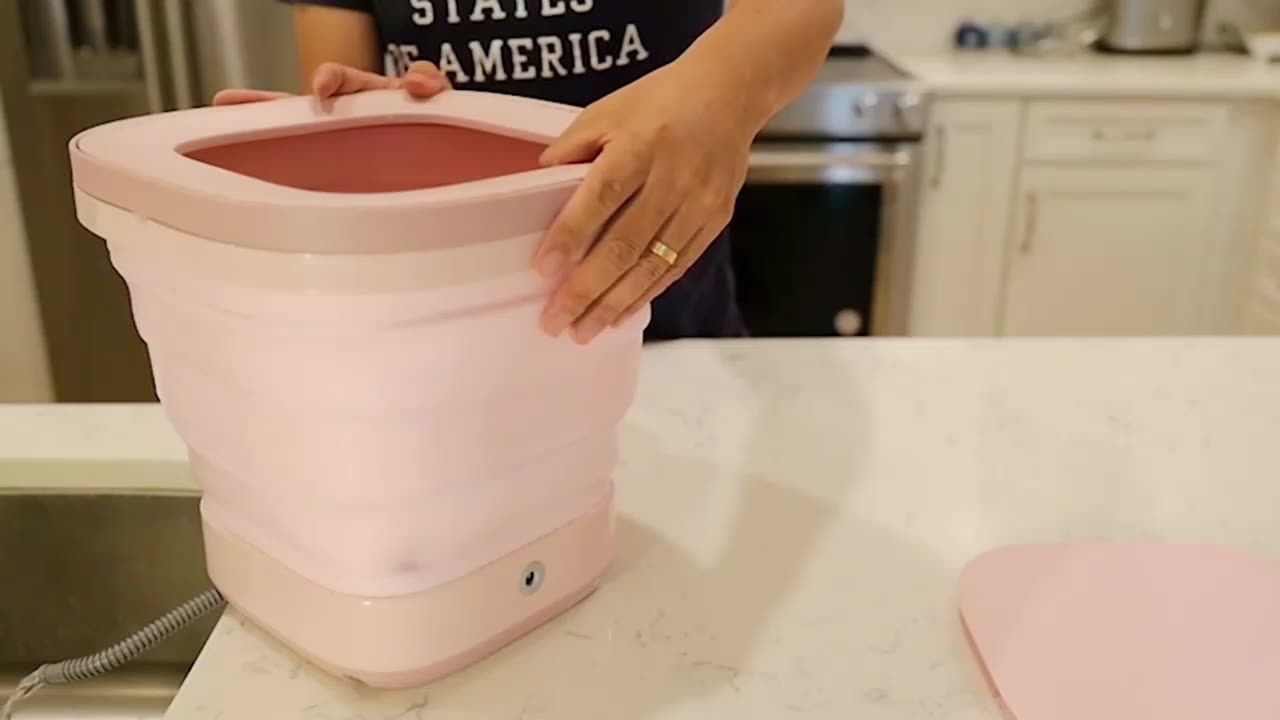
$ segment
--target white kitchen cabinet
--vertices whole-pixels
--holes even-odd
[[[1270,238],[1255,262],[1263,183],[1272,162],[1265,152],[1278,114],[1266,103],[1213,100],[1153,100],[1114,98],[1006,98],[949,97],[944,94],[935,103],[925,144],[910,315],[912,335],[933,336],[1180,335],[1270,331],[1280,333],[1280,209]]]
[[[924,146],[919,221],[911,285],[910,334],[925,336],[982,336],[996,333],[1012,187],[1017,163],[1017,142],[1021,103],[1015,100],[941,99],[934,103]]]
[[[1223,242],[1211,231],[1213,170],[1176,167],[1032,166],[1023,169],[1009,247],[999,330],[1001,335],[1159,335],[1212,333],[1213,311],[1221,292],[1216,275],[1205,270],[1216,265],[1215,253]]]

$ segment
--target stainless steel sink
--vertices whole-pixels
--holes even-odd
[[[99,651],[209,587],[205,569],[196,495],[188,491],[134,491],[75,489],[22,490],[0,477],[0,700],[8,696],[19,679],[40,664]],[[16,720],[92,719],[97,720],[141,720],[161,717],[211,631],[218,613],[213,613],[119,672],[86,683],[47,689],[19,707]]]

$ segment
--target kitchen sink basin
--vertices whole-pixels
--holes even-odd
[[[65,483],[76,471],[58,463],[64,482],[22,484],[18,473],[39,474],[45,468],[32,462],[26,468],[0,463],[0,705],[21,678],[41,663],[92,653],[120,640],[166,612],[210,587],[206,574],[196,494],[192,489],[155,489],[165,484],[152,481],[147,489],[115,489],[110,482]],[[216,611],[157,647],[132,664],[105,677],[63,687],[48,688],[20,705],[15,720],[112,720],[161,718],[216,622]],[[186,474],[186,467],[173,462],[165,472]],[[94,473],[93,463],[86,463],[83,472]]]

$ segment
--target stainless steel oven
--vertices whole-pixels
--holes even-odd
[[[747,182],[740,194],[730,229],[739,299],[750,334],[757,337],[795,337],[893,335],[905,332],[914,229],[918,150],[926,101],[906,76],[863,48],[838,48],[812,89],[771,123],[754,145]]]

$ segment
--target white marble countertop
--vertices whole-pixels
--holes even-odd
[[[96,405],[74,404],[0,404],[0,462],[39,461],[121,460],[186,462],[186,448],[174,432],[157,404],[104,404]]]
[[[19,491],[30,488],[82,491],[103,488],[138,492],[191,493],[198,492],[188,469],[186,448],[173,431],[158,406],[151,404],[115,404],[93,405],[57,404],[0,404],[0,491]]]
[[[310,667],[228,611],[165,718],[169,720],[517,720],[618,720],[769,719],[781,717],[982,720],[1001,718],[969,657],[952,597],[958,573],[970,557],[995,546],[1030,541],[1145,539],[1227,542],[1280,554],[1280,441],[1280,339],[1091,340],[680,343],[647,350],[639,398],[627,422],[619,483],[619,558],[600,591],[560,618],[471,669],[421,690],[387,693],[352,687]],[[93,458],[116,446],[133,460],[173,461],[182,452],[156,408],[0,408],[0,456]]]
[[[1137,56],[1082,52],[1066,56],[1019,55],[1003,51],[914,51],[876,48],[898,66],[935,92],[953,95],[1071,96],[1149,98],[1280,99],[1280,65],[1265,65],[1244,54],[1204,53],[1182,56]]]
[[[627,423],[620,474],[619,558],[602,589],[580,606],[485,662],[423,690],[389,693],[358,689],[316,671],[228,612],[167,715],[168,720],[363,718],[367,720],[551,718],[558,720],[818,717],[997,719],[960,632],[951,592],[963,563],[988,548],[1016,542],[1135,538],[1227,542],[1280,553],[1274,510],[1280,502],[1280,339],[1142,341],[937,341],[686,343],[648,350],[639,399]]]

